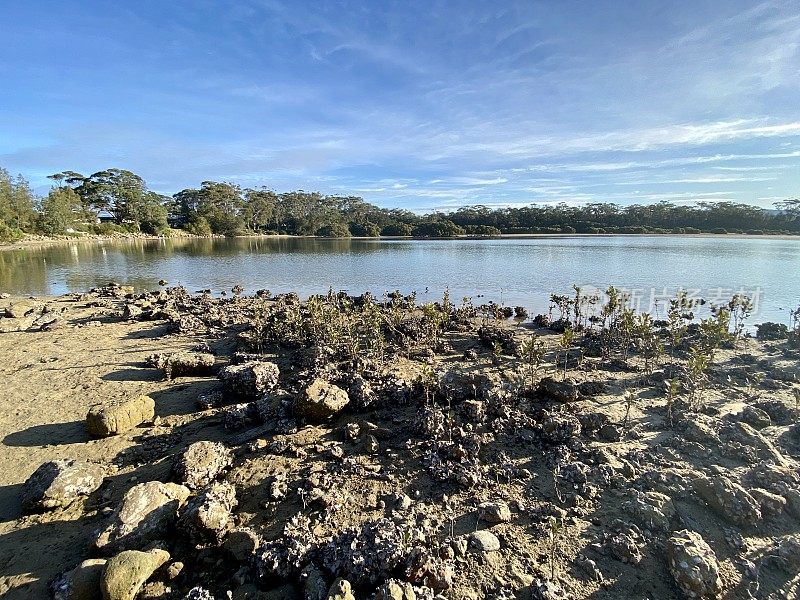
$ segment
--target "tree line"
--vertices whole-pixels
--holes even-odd
[[[161,235],[180,228],[197,235],[245,235],[254,233],[348,237],[406,236],[429,237],[539,233],[800,233],[800,199],[790,199],[777,203],[774,210],[733,202],[700,202],[694,205],[676,205],[668,202],[622,206],[610,203],[539,205],[494,209],[484,206],[468,206],[446,213],[416,214],[408,210],[380,208],[357,196],[327,195],[302,190],[279,193],[265,187],[244,189],[234,183],[205,181],[197,188],[186,188],[169,197],[150,190],[141,176],[123,169],[108,169],[86,176],[70,170],[50,175],[53,185],[45,197],[36,197],[25,177],[12,175],[0,168],[0,239],[12,240],[28,233],[55,235],[81,231],[93,233],[134,232]]]

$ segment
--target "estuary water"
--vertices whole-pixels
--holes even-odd
[[[545,237],[452,240],[271,238],[130,240],[96,243],[80,243],[0,252],[0,292],[31,295],[52,295],[84,290],[113,281],[134,286],[139,290],[158,288],[159,279],[191,290],[210,289],[216,293],[241,284],[247,294],[265,288],[273,292],[297,291],[301,296],[333,290],[359,294],[367,290],[379,297],[387,291],[417,292],[419,302],[440,299],[446,287],[455,303],[468,296],[477,304],[488,300],[525,306],[534,312],[546,312],[551,293],[571,293],[575,283],[586,292],[614,285],[628,291],[638,308],[663,315],[666,298],[680,288],[714,303],[725,301],[734,293],[745,293],[757,303],[753,322],[769,321],[788,322],[789,310],[800,305],[800,239],[756,238],[717,236],[561,236]]]

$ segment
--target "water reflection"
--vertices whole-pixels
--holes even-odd
[[[326,291],[330,287],[357,293],[367,290],[379,295],[390,290],[417,291],[423,299],[439,297],[446,287],[456,301],[465,296],[479,296],[544,310],[551,292],[568,292],[574,283],[602,288],[612,284],[638,291],[646,304],[648,294],[680,287],[701,290],[705,297],[715,290],[760,289],[760,317],[786,321],[788,308],[797,305],[800,294],[800,240],[669,237],[568,237],[484,240],[333,240],[287,237],[222,239],[199,238],[83,243],[0,252],[0,290],[18,294],[58,294],[68,291],[80,291],[112,281],[133,285],[138,289],[153,289],[162,278],[190,289],[228,290],[238,283],[250,291],[265,287],[275,292],[294,290],[304,295]]]

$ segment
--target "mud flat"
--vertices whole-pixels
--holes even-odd
[[[0,305],[0,351],[3,386],[0,409],[0,594],[7,598],[421,598],[694,598],[792,597],[800,576],[800,431],[797,394],[800,365],[796,332],[777,327],[760,329],[761,339],[736,336],[736,320],[698,323],[680,306],[672,322],[654,323],[611,305],[595,319],[573,311],[530,319],[523,309],[442,302],[421,305],[414,297],[324,296],[302,302],[295,296],[233,289],[225,299],[168,287],[142,294],[111,284],[87,293],[45,298],[5,298]]]

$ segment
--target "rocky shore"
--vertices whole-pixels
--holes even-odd
[[[733,304],[700,321],[685,298],[675,298],[669,319],[659,323],[631,311],[621,297],[600,306],[580,298],[555,297],[552,313],[530,319],[524,309],[453,301],[419,304],[414,296],[354,297],[333,293],[308,299],[235,288],[222,299],[163,284],[160,290],[140,293],[119,284],[54,298],[5,298],[0,306],[0,363],[4,382],[0,423],[0,594],[7,598],[123,599],[330,599],[791,598],[800,582],[800,354],[797,331],[778,325],[760,327],[758,339],[745,335],[746,306]]]

